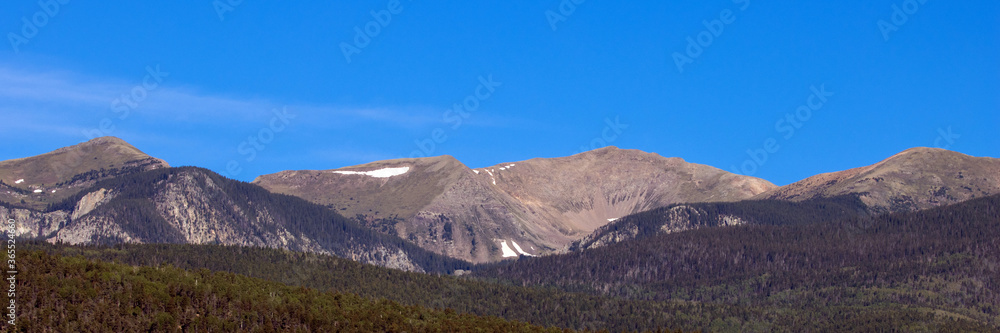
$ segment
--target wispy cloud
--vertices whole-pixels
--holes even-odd
[[[138,117],[148,120],[187,124],[204,124],[256,122],[270,114],[273,109],[289,108],[294,113],[313,119],[330,120],[311,122],[305,125],[321,128],[348,128],[362,124],[414,129],[430,126],[440,121],[440,113],[426,107],[381,107],[289,104],[262,98],[246,98],[206,92],[174,83],[167,77],[153,89],[142,91],[144,77],[137,77],[132,81],[89,77],[69,72],[17,70],[0,65],[0,100],[5,114],[32,115],[20,118],[28,123],[57,125],[62,128],[89,128],[106,116],[112,119]],[[143,98],[133,101],[127,115],[112,110],[117,106],[122,107],[121,98],[129,99],[134,90]]]
[[[229,95],[184,85],[180,80],[167,76],[157,80],[149,76],[156,71],[155,66],[129,79],[95,77],[66,71],[27,70],[0,63],[0,132],[17,132],[22,141],[42,139],[63,145],[84,141],[95,136],[111,135],[123,138],[155,156],[167,159],[173,165],[205,165],[223,173],[233,161],[246,170],[238,175],[249,180],[254,174],[278,171],[290,163],[300,167],[324,169],[406,156],[413,148],[413,141],[425,138],[436,129],[453,127],[445,118],[450,105],[401,105],[349,106],[283,102],[278,99]],[[463,121],[461,130],[524,127],[533,125],[493,112],[478,111]],[[274,121],[279,114],[295,116],[277,127]],[[171,69],[163,67],[158,70],[168,74]]]

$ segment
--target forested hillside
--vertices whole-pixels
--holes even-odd
[[[21,248],[70,257],[81,256],[90,260],[108,261],[137,266],[170,267],[195,271],[205,269],[242,275],[325,291],[355,294],[371,300],[385,299],[403,304],[441,309],[452,309],[458,313],[497,317],[544,326],[594,330],[608,329],[615,332],[655,330],[661,328],[678,328],[693,331],[712,328],[731,316],[760,316],[752,309],[723,305],[627,300],[546,289],[519,287],[472,279],[407,272],[363,264],[340,258],[314,254],[271,249],[209,245],[161,244],[124,244],[111,247],[57,245],[27,241]]]
[[[905,327],[910,331],[962,328],[973,330],[1000,330],[1000,231],[1000,195],[925,211],[870,217],[856,217],[836,222],[793,225],[747,225],[722,228],[707,228],[671,234],[662,234],[575,253],[537,258],[523,258],[516,263],[487,266],[477,271],[476,275],[485,278],[498,278],[520,285],[539,285],[574,291],[636,299],[706,302],[748,306],[781,316],[778,326],[818,329],[827,325],[850,323],[865,331]]]
[[[374,300],[343,292],[323,292],[313,289],[293,286],[222,272],[184,270],[168,266],[152,267],[139,267],[50,254],[44,251],[23,251],[18,259],[21,270],[19,276],[19,313],[15,325],[3,324],[3,330],[9,332],[293,332],[458,332],[565,332],[560,329],[537,326],[490,317],[459,314],[454,311],[402,305],[392,301]]]

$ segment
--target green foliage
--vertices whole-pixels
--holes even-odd
[[[464,278],[407,272],[369,265],[335,257],[273,249],[208,245],[162,244],[121,244],[113,246],[73,246],[40,242],[25,242],[21,248],[66,256],[80,256],[91,259],[141,266],[180,268],[195,271],[202,269],[244,275],[312,289],[359,295],[370,300],[388,300],[402,304],[437,309],[452,309],[458,313],[497,317],[544,326],[552,326],[577,329],[624,331],[652,330],[663,327],[680,328],[693,331],[707,327],[712,318],[735,313],[750,316],[758,315],[751,310],[723,305],[719,306],[681,302],[657,302],[626,300],[545,289],[518,287]],[[698,316],[704,316],[706,320],[691,320]]]
[[[286,285],[224,272],[182,270],[171,266],[139,267],[50,254],[44,251],[22,251],[18,259],[21,266],[19,293],[20,311],[16,327],[3,325],[3,331],[30,332],[89,332],[93,331],[116,332],[219,332],[333,332],[453,332],[464,331],[487,332],[565,332],[560,329],[548,328],[496,318],[461,314],[451,310],[436,310],[415,306],[405,306],[388,300],[373,300],[348,293],[318,291],[314,289]]]

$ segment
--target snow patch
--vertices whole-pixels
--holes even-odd
[[[502,248],[502,257],[514,257],[518,256],[508,245],[506,241],[507,240],[501,240]]]
[[[15,180],[15,184],[19,184],[25,181],[23,180],[25,179],[20,179],[16,181]]]
[[[492,172],[488,169],[485,169],[485,170],[491,177],[493,185],[496,185],[495,177]]]
[[[54,188],[52,191],[51,189],[51,193],[55,193],[56,191]]]
[[[41,193],[44,191],[40,189],[36,189],[32,192],[35,193]]]
[[[523,255],[528,256],[534,257],[534,255],[528,253],[522,250],[522,249],[516,242],[512,240],[511,242],[515,250],[519,253]]]
[[[376,170],[368,171],[333,171],[333,173],[343,174],[358,175],[364,175],[379,178],[386,178],[399,175],[405,174],[411,168],[407,167],[398,167],[396,168],[385,168]]]
[[[477,170],[471,170],[473,171],[477,174],[479,174],[479,171]]]
[[[619,218],[611,218],[607,219],[608,222],[612,222],[617,220]]]

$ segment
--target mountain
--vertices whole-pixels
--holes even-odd
[[[274,192],[293,195],[334,209],[378,230],[405,238],[437,253],[475,262],[495,261],[505,257],[543,255],[563,251],[569,243],[622,216],[680,202],[732,201],[745,199],[776,187],[765,180],[732,174],[710,166],[688,163],[679,158],[668,158],[645,152],[608,147],[562,158],[539,158],[474,169],[469,168],[451,156],[389,160],[332,170],[285,171],[259,177],[252,182]]]
[[[799,201],[820,197],[832,197],[849,194],[858,194],[873,212],[913,211],[1000,193],[1000,158],[974,157],[943,149],[918,147],[903,151],[873,165],[836,172],[821,174],[759,194],[754,199],[775,199]]]
[[[258,186],[225,178],[208,170],[192,167],[158,169],[114,177],[97,182],[89,188],[50,206],[48,210],[40,211],[0,204],[0,219],[15,219],[18,232],[23,237],[75,244],[158,243],[216,244],[268,247],[333,255],[392,268],[416,271],[450,272],[457,268],[467,267],[466,263],[431,253],[399,238],[375,232],[326,208],[295,197],[271,193]]]
[[[36,156],[4,161],[0,161],[0,202],[35,209],[43,209],[49,204],[57,202],[69,197],[103,179],[154,169],[169,167],[166,162],[148,155],[116,137],[101,137],[79,144]]]

